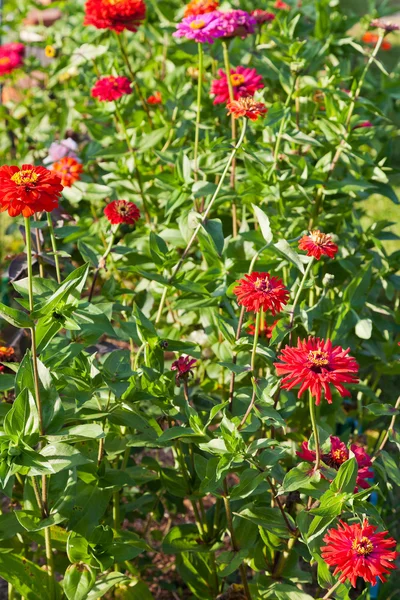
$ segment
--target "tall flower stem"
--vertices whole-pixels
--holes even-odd
[[[388,429],[387,429],[383,438],[377,450],[376,451],[375,455],[372,459],[372,462],[374,462],[378,456],[378,455],[384,448],[389,438],[390,432],[393,432],[394,426],[396,421],[397,413],[398,412],[394,412],[394,413],[391,419]],[[394,407],[394,411],[397,411],[397,410],[400,406],[400,397],[399,395],[396,402]]]
[[[35,324],[30,328],[31,334],[31,346],[33,369],[35,396],[39,420],[39,432],[42,437],[44,434],[44,430],[43,413],[41,401],[40,390],[37,352]],[[31,314],[34,310],[33,293],[33,279],[32,256],[31,223],[29,217],[25,217],[24,222],[25,226],[28,280],[29,308]],[[55,584],[52,551],[50,527],[44,529],[45,543],[45,547],[50,598],[55,597]],[[42,497],[41,502],[38,501],[39,508],[42,514],[42,518],[48,517],[48,507],[47,480],[46,475],[42,475]]]
[[[115,241],[115,239],[119,229],[119,223],[115,229],[112,233],[106,250],[101,258],[100,257],[99,263],[95,270],[93,277],[92,283],[89,294],[89,303],[92,299],[97,279],[100,269],[105,268],[107,259],[111,251]]]
[[[345,122],[346,134],[342,139],[338,147],[330,165],[324,183],[326,184],[329,180],[347,143],[351,131],[349,127],[354,112],[355,106],[361,92],[366,76],[371,65],[373,63],[385,37],[385,32],[382,32],[379,36],[375,46],[365,66],[353,97],[351,95],[351,101]],[[309,225],[309,229],[312,229],[321,209],[325,193],[325,189],[322,185],[317,192],[314,205],[314,209],[310,218]]]
[[[204,66],[204,58],[203,47],[201,43],[198,43],[198,77],[197,100],[197,109],[196,113],[195,134],[194,157],[194,176],[197,181],[198,175],[198,160],[199,138],[201,116],[202,94],[202,89]]]
[[[122,34],[115,33],[117,40],[122,56],[132,80],[135,89],[138,95],[144,109],[147,115],[150,124],[152,127],[152,120],[150,114],[149,108],[147,105],[138,82],[136,75],[132,67],[124,44],[125,36],[122,40]]]
[[[228,46],[228,41],[222,41],[224,64],[228,87],[229,93],[229,99],[231,103],[234,99],[234,91],[231,76],[231,71]],[[237,223],[237,208],[235,200],[233,200],[231,209],[232,211],[232,225],[233,237],[237,237],[238,232]],[[233,190],[235,188],[236,160],[233,158],[231,172],[230,185]],[[231,130],[232,142],[235,143],[236,139],[236,121],[233,115],[231,115]]]
[[[57,280],[58,284],[61,284],[61,276],[59,258],[57,251],[57,246],[56,241],[53,224],[50,213],[47,213],[47,219],[49,230],[52,248],[54,256],[55,262]]]
[[[224,479],[223,485],[224,489],[223,498],[227,520],[228,529],[230,534],[233,550],[237,553],[240,549],[236,539],[236,536],[234,531],[232,510],[230,504],[229,491],[226,479]],[[241,562],[239,569],[245,594],[246,600],[252,600],[252,598],[248,584],[246,570],[245,565]]]
[[[255,327],[254,335],[252,352],[251,359],[251,370],[254,376],[255,365],[255,362],[257,346],[259,336],[261,319],[262,309],[260,309],[257,313]]]
[[[293,80],[292,85],[284,106],[284,114],[281,120],[280,126],[277,137],[274,150],[273,157],[273,164],[274,174],[277,165],[282,138],[288,120],[289,112],[289,107],[291,103],[294,92],[295,92],[296,80],[294,77]]]
[[[312,257],[308,264],[306,268],[295,297],[292,308],[291,313],[289,328],[292,329],[294,321],[295,315],[295,310],[300,297],[314,261],[314,257]]]
[[[319,469],[321,460],[321,454],[319,440],[319,436],[317,424],[315,405],[315,401],[310,390],[309,393],[309,407],[314,439],[316,453],[315,466],[316,471]]]
[[[242,131],[238,141],[231,153],[228,160],[215,191],[206,209],[202,219],[200,220],[191,237],[179,261],[175,267],[168,282],[170,283],[174,280],[181,268],[197,236],[199,232],[206,222],[209,214],[216,200],[224,182],[227,173],[236,154],[243,142],[245,136],[247,123],[245,118],[243,120]],[[158,311],[158,313],[161,317],[167,295],[163,293]]]
[[[330,589],[323,597],[322,600],[328,600],[336,590],[341,584],[341,581],[337,581]]]
[[[39,272],[40,277],[44,278],[44,269],[41,244],[40,235],[39,229],[36,226],[35,230],[35,234],[37,253],[38,260]],[[38,214],[36,212],[35,215],[35,222],[39,222]]]

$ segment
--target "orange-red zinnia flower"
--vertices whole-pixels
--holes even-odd
[[[369,45],[375,46],[378,41],[379,37],[377,34],[374,34],[370,32],[367,32],[363,35],[362,40],[363,42]],[[392,47],[391,43],[386,40],[383,40],[381,47],[382,50],[390,50]]]
[[[274,8],[287,11],[291,10],[291,6],[282,0],[276,0],[275,5],[274,3]]]
[[[21,169],[16,166],[4,166],[0,167],[0,212],[8,211],[8,214],[13,217],[17,216],[21,214],[25,217],[29,217],[36,212],[46,211],[50,212],[58,206],[59,197],[63,188],[59,177],[44,167],[24,164]]]
[[[342,583],[349,579],[352,586],[356,587],[357,576],[361,578],[375,586],[377,577],[384,583],[385,575],[395,568],[394,562],[398,553],[392,549],[396,547],[396,541],[392,538],[386,538],[387,531],[376,533],[377,527],[369,524],[368,519],[364,519],[362,526],[358,523],[349,525],[341,521],[337,529],[329,529],[323,540],[328,544],[321,548],[323,560],[330,566],[335,566],[334,576],[341,572],[339,579]]]
[[[260,327],[259,335],[260,337],[264,337],[268,339],[271,339],[275,328],[279,321],[280,320],[276,320],[270,325],[265,322],[263,328]],[[255,324],[251,324],[248,326],[247,333],[250,335],[254,336],[255,334]]]
[[[10,347],[2,346],[0,346],[0,361],[3,362],[8,362],[13,359],[15,353],[14,348]]]
[[[219,0],[191,0],[185,8],[184,17],[196,16],[215,11],[219,5]]]
[[[259,312],[262,308],[265,311],[270,310],[273,315],[279,313],[287,303],[289,296],[289,292],[284,286],[282,280],[276,277],[271,277],[269,273],[254,272],[237,281],[238,285],[234,288],[233,292],[237,296],[238,304],[244,306],[247,311]]]
[[[233,115],[234,118],[246,117],[253,121],[257,120],[259,116],[263,116],[269,111],[264,104],[260,102],[258,102],[252,97],[247,96],[239,98],[231,102],[227,103],[228,115]]]
[[[350,392],[344,387],[343,383],[357,383],[358,364],[354,358],[348,355],[350,348],[345,350],[339,346],[333,346],[331,340],[325,340],[318,338],[310,337],[306,340],[298,340],[296,347],[285,346],[278,358],[283,362],[275,364],[278,377],[284,374],[281,384],[283,388],[290,390],[300,384],[300,389],[298,393],[298,399],[308,388],[316,401],[316,406],[320,403],[323,390],[328,403],[332,403],[332,399],[330,385],[334,386],[342,397],[350,396]]]
[[[132,202],[125,200],[117,200],[111,202],[105,207],[104,212],[105,215],[111,224],[121,224],[121,223],[133,225],[140,217],[140,212],[137,206]]]
[[[153,105],[161,104],[162,102],[162,96],[160,92],[158,91],[155,92],[155,93],[147,98],[147,103]]]
[[[318,261],[323,254],[327,256],[332,259],[338,251],[338,246],[332,242],[332,239],[330,235],[325,234],[318,230],[313,230],[310,234],[302,237],[299,241],[299,249],[306,251],[308,256],[315,257]]]
[[[74,183],[80,179],[80,176],[83,171],[83,166],[78,160],[73,157],[67,157],[60,158],[60,160],[53,163],[52,167],[52,171],[58,175],[61,179],[61,182],[64,187],[71,187]]]
[[[132,94],[131,82],[127,77],[119,76],[117,77],[113,76],[109,76],[100,79],[97,81],[91,91],[92,97],[97,98],[101,101],[114,101],[125,95]]]
[[[146,15],[146,3],[142,0],[87,0],[85,6],[85,16],[84,25],[92,25],[99,29],[107,29],[114,30],[119,33],[126,29],[135,33]]]

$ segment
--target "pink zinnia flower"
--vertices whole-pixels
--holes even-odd
[[[341,521],[338,529],[329,529],[323,540],[328,544],[321,549],[323,560],[330,566],[335,566],[334,576],[340,573],[339,581],[343,583],[349,579],[352,586],[356,587],[357,576],[361,578],[375,586],[377,577],[385,583],[385,575],[395,568],[394,562],[398,553],[392,549],[396,547],[396,541],[392,538],[386,538],[387,531],[376,533],[377,527],[369,524],[368,520],[364,519],[362,525],[357,523],[349,525]]]
[[[223,37],[227,38],[236,37],[244,38],[248,35],[254,33],[256,28],[257,22],[254,16],[243,10],[232,10],[228,12],[219,12],[222,21]]]
[[[77,153],[78,145],[73,139],[69,137],[61,141],[56,141],[51,144],[48,151],[49,153],[47,157],[43,161],[44,164],[50,164],[60,160],[67,157],[78,159]]]
[[[189,356],[181,356],[172,363],[171,370],[176,371],[176,376],[175,378],[177,386],[180,386],[180,381],[183,380],[188,379],[189,375],[193,375],[192,367],[196,364],[197,361]]]
[[[323,391],[328,404],[332,403],[332,399],[330,386],[334,386],[342,397],[351,396],[350,392],[344,387],[343,383],[357,383],[358,379],[355,375],[358,371],[358,365],[355,359],[349,355],[350,348],[345,350],[339,346],[333,346],[331,340],[325,340],[318,338],[310,337],[306,340],[298,340],[296,347],[285,346],[278,358],[283,362],[275,364],[278,376],[285,375],[281,382],[282,387],[289,390],[300,384],[300,389],[298,393],[298,399],[308,388],[316,401],[316,405],[320,404]]]
[[[16,43],[10,43],[0,46],[0,76],[2,76],[10,73],[17,68],[23,66],[23,59],[25,51],[25,48],[23,44],[15,42]]]
[[[253,96],[257,90],[263,88],[262,76],[257,73],[256,69],[252,69],[241,66],[231,69],[230,78],[233,87],[234,99],[236,100],[241,97],[248,96]],[[225,71],[221,69],[218,72],[220,78],[213,81],[211,87],[211,93],[215,95],[213,104],[226,103],[229,99],[229,90],[227,77]]]
[[[317,260],[319,260],[323,254],[327,256],[332,259],[338,251],[338,246],[332,242],[331,236],[323,233],[318,230],[312,230],[309,235],[306,235],[301,238],[298,245],[299,249],[306,251],[308,256],[313,257]]]
[[[110,75],[109,77],[105,77],[98,80],[92,89],[91,93],[92,97],[97,98],[101,101],[114,101],[125,95],[132,94],[131,82],[128,78],[120,76],[116,77]]]
[[[258,312],[262,309],[265,311],[270,310],[273,315],[279,313],[287,303],[290,294],[283,284],[282,280],[276,277],[271,277],[269,273],[254,272],[237,281],[238,285],[234,288],[233,292],[237,297],[238,304],[244,306],[247,312],[251,311]]]
[[[190,40],[200,43],[208,43],[212,44],[216,39],[224,35],[224,31],[222,27],[222,20],[218,11],[213,11],[213,12],[197,15],[190,16],[183,19],[182,22],[177,25],[177,31],[173,33],[173,37],[185,37]]]
[[[370,486],[367,480],[372,478],[374,474],[370,467],[373,465],[370,457],[361,446],[353,444],[349,447],[354,454],[358,465],[357,486],[367,490]],[[336,436],[330,436],[331,448],[328,453],[322,454],[321,458],[326,465],[334,469],[338,470],[341,465],[349,459],[349,450],[345,444]],[[302,450],[296,453],[300,459],[314,463],[316,458],[316,452],[309,449],[307,440],[302,443]],[[359,491],[356,486],[355,492]]]

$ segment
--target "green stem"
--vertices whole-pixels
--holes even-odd
[[[194,157],[194,171],[196,180],[198,176],[198,158],[199,136],[201,116],[202,92],[204,62],[203,47],[201,43],[198,43],[198,78],[197,101],[197,110],[196,115],[195,134]]]
[[[252,352],[251,359],[251,370],[254,376],[255,363],[257,346],[259,335],[262,309],[260,309],[257,314],[256,319],[254,335]]]
[[[298,289],[293,303],[289,327],[291,329],[293,326],[295,315],[295,310],[299,299],[312,266],[314,262],[314,257],[312,257],[308,264],[306,268],[302,279]]]
[[[274,173],[278,160],[279,152],[282,138],[283,134],[288,118],[289,113],[288,109],[292,99],[295,90],[296,80],[294,77],[291,88],[286,100],[284,107],[284,113],[283,117],[281,121],[279,130],[275,145],[273,156],[273,163]]]
[[[163,290],[162,296],[160,302],[155,322],[156,324],[160,321],[162,314],[163,309],[168,291],[168,287],[166,285]]]
[[[231,75],[231,72],[229,56],[228,44],[226,41],[222,41],[223,53],[224,63],[227,81],[229,93],[229,100],[232,101],[234,100],[234,93],[233,86],[230,75]]]
[[[55,263],[57,279],[58,284],[61,284],[61,276],[59,258],[57,251],[57,247],[54,229],[51,217],[51,213],[47,212],[47,219],[49,230],[52,248],[55,261]]]
[[[224,63],[229,93],[229,99],[231,103],[234,99],[234,90],[231,78],[231,69],[229,55],[228,43],[225,41],[222,42],[223,50]],[[231,206],[232,220],[232,228],[233,238],[237,237],[238,232],[237,221],[237,208],[235,200],[234,198]],[[230,187],[235,190],[236,159],[233,159],[230,181]],[[231,117],[231,130],[232,142],[235,143],[236,139],[236,120],[232,114]]]
[[[120,512],[120,497],[119,490],[113,492],[113,526],[115,531],[118,532],[120,527],[120,519],[121,521]],[[116,562],[114,565],[114,571],[119,571],[119,566]]]
[[[330,588],[330,590],[324,596],[322,599],[323,600],[328,600],[336,590],[341,584],[341,581],[339,581]]]
[[[309,391],[309,407],[313,433],[316,452],[315,467],[315,471],[319,470],[321,459],[321,453],[319,441],[319,436],[317,424],[315,405],[315,401],[310,390]]]
[[[111,251],[114,244],[115,238],[118,232],[120,225],[118,224],[114,231],[113,231],[108,244],[107,248],[105,252],[99,261],[99,264],[96,268],[94,272],[92,283],[89,294],[88,300],[91,301],[93,296],[98,274],[101,268],[105,268],[107,259]]]

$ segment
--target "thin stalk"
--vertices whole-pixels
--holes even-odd
[[[181,268],[198,234],[202,227],[206,222],[209,214],[222,187],[224,180],[232,162],[232,161],[243,142],[245,136],[247,123],[246,119],[243,119],[243,124],[241,134],[239,139],[231,154],[230,155],[219,182],[203,216],[193,233],[179,261],[173,271],[168,283],[170,283],[174,280]],[[158,311],[161,315],[162,313],[163,307],[167,296],[163,294]]]
[[[39,432],[42,437],[44,434],[43,414],[40,393],[37,352],[35,324],[30,328],[31,334],[31,345],[35,394],[39,420]],[[31,224],[29,216],[24,218],[27,249],[28,283],[29,303],[29,308],[31,314],[34,308],[33,297],[33,280],[32,257],[31,228]],[[55,597],[55,584],[53,562],[50,528],[45,528],[44,532],[45,540],[45,548],[47,564],[47,570],[49,585],[49,592],[51,598]],[[43,518],[48,517],[47,490],[47,479],[44,474],[42,477],[42,499],[39,505]],[[38,492],[36,479],[33,483],[36,496]]]
[[[120,516],[120,502],[119,504],[120,499],[119,490],[113,492],[113,525],[114,529],[116,532],[119,530],[121,517]],[[116,562],[114,565],[114,571],[119,571],[119,566]]]
[[[224,63],[229,93],[229,100],[231,103],[234,99],[234,91],[231,76],[231,71],[229,55],[228,44],[226,41],[222,41]],[[232,215],[232,229],[233,237],[237,237],[238,232],[237,221],[237,207],[234,199],[231,206]],[[235,190],[236,161],[236,159],[233,159],[230,180],[230,187]],[[235,143],[236,139],[236,120],[232,114],[231,117],[231,132],[232,142]]]
[[[293,537],[291,537],[288,541],[288,543],[287,550],[281,553],[278,561],[274,569],[273,575],[275,579],[280,577],[285,566],[288,558],[290,556],[290,552],[295,544],[297,539],[297,536]]]
[[[319,469],[321,460],[321,452],[319,442],[319,436],[317,424],[315,405],[315,401],[310,390],[309,393],[309,404],[310,416],[313,430],[315,447],[316,451],[315,468],[316,472]]]
[[[57,251],[57,246],[56,241],[53,224],[51,217],[51,215],[48,211],[47,215],[47,219],[49,230],[52,248],[54,256],[55,262],[56,271],[57,279],[58,284],[61,284],[61,276],[59,258]]]
[[[44,278],[44,267],[43,263],[42,252],[39,229],[36,226],[35,231],[35,235],[37,251],[38,260],[39,272],[40,277]],[[35,213],[35,221],[37,222],[39,221],[37,213]]]
[[[255,379],[253,379],[253,388],[252,397],[248,407],[245,414],[242,419],[238,428],[240,430],[244,425],[255,403],[256,397],[256,386]]]
[[[122,39],[122,35],[115,32],[116,37],[124,61],[132,79],[132,82],[139,97],[143,107],[147,115],[151,127],[153,126],[149,108],[147,104],[143,95],[140,87],[135,73],[132,67]]]
[[[376,459],[378,455],[384,448],[389,438],[390,433],[393,429],[396,421],[397,414],[395,413],[392,417],[388,428],[374,456],[372,460],[373,463]],[[395,404],[394,409],[397,410],[400,406],[400,397],[399,395]]]
[[[275,145],[273,156],[273,167],[275,170],[278,160],[279,152],[282,138],[286,125],[288,118],[289,111],[287,111],[291,103],[294,91],[295,91],[296,79],[294,79],[289,93],[286,100],[284,107],[284,115],[281,121],[279,130]]]
[[[224,490],[223,499],[226,513],[228,528],[230,534],[232,545],[234,552],[238,552],[240,548],[237,542],[234,530],[233,523],[233,519],[229,496],[229,489],[225,478],[223,484]],[[246,568],[242,562],[239,569],[246,599],[247,600],[252,600],[252,598],[248,584],[247,577]]]
[[[114,231],[113,231],[109,241],[109,243],[105,252],[99,261],[99,263],[95,270],[93,277],[92,283],[89,294],[89,302],[91,301],[93,296],[98,274],[101,268],[105,268],[107,259],[111,251],[114,244],[115,238],[119,229],[119,223]]]
[[[308,264],[306,268],[295,297],[292,307],[291,315],[290,319],[289,328],[292,329],[294,321],[295,315],[295,310],[300,297],[314,261],[314,257],[312,257]]]
[[[166,285],[163,290],[162,296],[161,299],[156,318],[155,323],[158,324],[161,319],[163,309],[168,291],[168,287]]]
[[[260,328],[261,318],[261,309],[260,309],[257,314],[256,319],[254,335],[253,341],[253,345],[251,357],[251,370],[254,376],[255,363],[257,346]]]
[[[328,171],[325,181],[325,185],[328,182],[332,174],[335,169],[350,134],[349,126],[355,107],[357,101],[362,89],[367,73],[381,46],[386,32],[382,32],[379,36],[376,44],[366,64],[359,81],[358,85],[354,94],[351,98],[351,104],[345,122],[346,134],[341,141],[339,147],[338,147],[330,165]],[[319,187],[315,200],[314,209],[309,222],[309,229],[312,229],[321,209],[324,196],[324,187]]]
[[[328,600],[336,590],[341,584],[341,583],[339,580],[334,586],[330,588],[330,589],[327,593],[322,599],[323,600]]]
[[[198,78],[197,101],[197,107],[195,129],[194,159],[194,174],[196,181],[198,177],[198,156],[199,140],[199,136],[201,117],[202,93],[203,74],[204,66],[204,60],[203,47],[201,43],[198,43]]]

